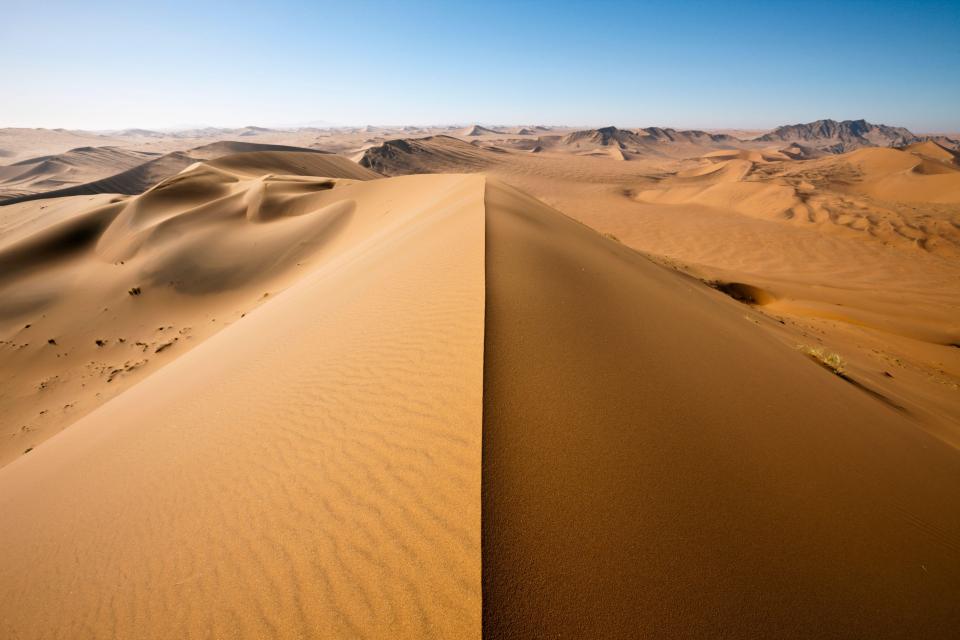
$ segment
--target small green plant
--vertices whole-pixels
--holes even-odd
[[[820,365],[826,368],[841,377],[845,377],[845,362],[839,354],[828,351],[821,347],[814,347],[807,345],[798,345],[798,348]]]

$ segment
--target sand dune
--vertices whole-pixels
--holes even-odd
[[[473,143],[449,136],[387,141],[366,150],[362,166],[337,155],[224,142],[196,148],[140,195],[101,193],[23,202],[0,208],[0,466],[0,637],[512,638],[571,637],[934,637],[960,624],[954,601],[960,574],[960,349],[957,209],[950,197],[951,161],[930,145],[794,160],[765,143],[721,150],[694,131],[632,134],[679,138],[676,153],[636,157],[617,143],[576,150],[557,134],[536,138],[539,153],[487,135]],[[371,132],[356,130],[336,144],[350,145]]]
[[[316,150],[289,146],[225,141],[201,146],[186,152],[174,152],[137,164],[131,168],[109,176],[109,171],[114,168],[113,164],[101,165],[98,173],[108,172],[107,176],[93,181],[59,189],[41,189],[31,193],[11,197],[0,201],[0,206],[32,200],[70,196],[109,193],[132,195],[141,193],[165,178],[189,166],[199,160],[211,160],[222,156],[245,152],[276,152],[321,153]],[[291,169],[292,165],[280,164],[277,172],[300,173],[304,175],[318,175],[305,169],[283,170]],[[341,164],[341,173],[349,165]]]
[[[949,163],[955,165],[960,165],[960,153],[957,152],[933,141],[926,141],[906,146],[903,149],[919,156]]]
[[[479,125],[475,125],[468,127],[462,131],[462,135],[469,137],[473,137],[487,135],[499,135],[501,132]]]
[[[757,163],[762,162],[789,160],[793,158],[779,150],[774,151],[761,149],[722,149],[704,154],[703,158],[710,160],[720,160],[735,159],[746,160]]]
[[[667,127],[578,129],[542,126],[486,128],[478,126],[463,128],[446,126],[400,127],[381,126],[274,129],[262,127],[222,128],[210,127],[162,132],[139,129],[103,132],[27,129],[0,129],[0,159],[9,159],[10,165],[0,167],[0,198],[30,195],[106,179],[137,164],[123,156],[145,154],[145,159],[180,153],[204,160],[225,154],[259,150],[323,150],[360,160],[367,150],[412,135],[422,138],[453,137],[494,151],[510,149],[623,160],[656,159],[662,162],[720,154],[735,154],[742,159],[761,160],[812,159],[857,148],[898,144],[928,145],[928,151],[936,155],[955,152],[960,143],[945,135],[915,135],[904,129],[863,122],[837,122],[829,120],[780,128],[766,136],[756,137],[759,132],[679,130]],[[130,182],[142,185],[135,193],[187,165],[173,157],[164,158],[162,167],[139,171],[150,176],[129,176],[60,195],[118,191],[131,192]],[[101,161],[81,163],[59,162],[53,158],[78,147],[120,151],[114,162]],[[441,165],[440,172],[454,172],[479,165],[454,158]],[[46,159],[42,165],[26,172],[21,162],[38,157]],[[254,137],[258,141],[252,144],[241,139]],[[480,160],[479,166],[486,166],[489,160]]]
[[[488,172],[659,261],[710,283],[742,283],[761,290],[774,302],[758,307],[778,323],[770,330],[788,346],[814,343],[841,355],[860,382],[904,408],[930,432],[955,445],[960,445],[960,351],[950,345],[960,343],[960,262],[960,211],[954,203],[933,201],[936,191],[925,192],[926,179],[948,174],[927,175],[912,171],[924,158],[896,149],[865,149],[856,153],[802,161],[782,159],[763,147],[758,161],[751,148],[688,159],[636,158],[626,163],[554,152],[504,155]],[[849,159],[874,154],[896,158],[908,189],[882,200],[868,193],[874,186],[883,189],[890,171],[860,172]]]
[[[3,356],[0,369],[6,393],[0,399],[6,437],[0,445],[0,462],[6,462],[42,441],[262,302],[266,293],[286,285],[355,214],[352,201],[338,197],[350,180],[368,179],[377,175],[335,155],[291,152],[251,152],[195,164],[137,197],[110,196],[76,197],[23,203],[0,208],[0,295],[4,300],[0,315]],[[280,169],[291,175],[263,175]],[[330,176],[326,178],[300,177],[305,174]]]
[[[250,309],[263,288],[264,268],[282,258],[298,271],[292,283],[266,303],[0,472],[0,632],[9,637],[348,637],[479,637],[480,614],[479,494],[483,299],[483,178],[433,177],[361,182],[272,178],[243,179],[201,164],[126,204],[96,242],[95,254],[125,259],[124,269],[161,278],[184,278],[164,292],[144,283],[142,298],[86,292],[112,307],[154,302],[153,320],[192,306],[199,322],[212,313]],[[230,302],[217,301],[210,291],[237,290],[236,268],[248,269],[258,284]],[[57,341],[77,359],[74,335]],[[278,219],[272,207],[285,203]],[[100,320],[101,331],[117,328]]]
[[[364,180],[381,177],[375,172],[365,168],[341,156],[315,152],[287,152],[254,151],[243,153],[236,153],[216,158],[207,162],[208,166],[224,169],[237,174],[251,177],[261,175],[266,171],[283,175],[316,176],[325,176]]]
[[[107,146],[109,147],[80,147],[64,153],[23,160],[4,167],[0,167],[0,200],[67,187],[96,180],[108,175],[122,172],[154,159],[157,154],[153,154]]]
[[[939,158],[930,160],[920,154],[891,149],[870,148],[832,157],[807,165],[789,164],[779,176],[796,176],[809,173],[808,182],[830,182],[829,186],[838,191],[868,195],[879,199],[904,202],[951,203],[960,201],[960,169]],[[773,215],[790,210],[801,202],[793,197],[796,186],[788,181],[747,180],[756,163],[769,163],[770,159],[741,152],[719,156],[711,154],[706,157],[708,161],[694,168],[676,172],[674,180],[664,183],[676,188],[659,188],[637,194],[641,198],[648,198],[652,201],[671,202],[685,201],[724,207],[742,212],[759,212],[765,215]],[[748,200],[757,193],[776,191],[783,195],[767,206]],[[773,170],[767,168],[761,176],[767,178]],[[701,183],[698,189],[693,182]],[[831,180],[830,175],[840,178]]]
[[[422,172],[484,171],[522,189],[595,228],[704,281],[742,283],[764,291],[775,303],[763,306],[764,311],[782,322],[779,339],[794,345],[815,340],[842,354],[866,384],[879,393],[895,397],[937,435],[960,445],[960,408],[954,392],[960,385],[960,355],[950,345],[960,342],[960,271],[955,260],[960,254],[960,213],[954,200],[955,170],[944,159],[943,148],[925,142],[915,151],[870,147],[835,156],[807,148],[812,160],[795,159],[788,151],[766,142],[726,149],[665,142],[699,154],[692,157],[639,156],[623,151],[617,137],[639,137],[639,133],[610,128],[542,138],[517,144],[509,140],[495,143],[508,153],[479,155],[462,145],[460,155],[415,140],[393,143],[388,154],[371,148],[380,171],[392,175]],[[611,162],[610,150],[620,151],[631,162]],[[606,131],[609,144],[594,144]]]
[[[149,161],[122,172],[87,183],[13,197],[0,201],[0,205],[7,205],[34,200],[84,195],[107,194],[119,194],[130,195],[140,193],[172,174],[177,172],[197,161],[196,159],[182,152],[174,152]]]
[[[850,190],[886,200],[931,202],[936,203],[960,203],[960,169],[946,164],[917,158],[915,154],[889,149],[864,149],[850,154],[843,159],[859,173],[859,180],[850,186]]]
[[[923,433],[895,410],[766,335],[754,323],[769,322],[707,292],[505,186],[487,184],[487,298],[485,330],[483,492],[484,630],[486,637],[715,637],[719,630],[728,637],[895,637],[903,630],[916,637],[935,637],[960,621],[952,596],[960,585],[960,461],[956,450]]]
[[[302,147],[280,144],[253,143],[244,141],[222,140],[192,148],[188,151],[191,156],[198,159],[209,160],[232,154],[254,152],[315,152],[319,150]]]
[[[0,157],[6,162],[11,163],[41,156],[48,156],[66,153],[70,150],[83,147],[120,146],[126,147],[124,136],[109,135],[88,131],[74,131],[63,129],[24,128],[0,128]]]
[[[0,161],[12,163],[29,158],[59,154],[78,147],[114,146],[128,150],[161,155],[178,151],[185,152],[201,146],[220,143],[238,144],[237,140],[254,137],[257,144],[280,147],[289,146],[314,148],[349,156],[362,154],[365,149],[395,138],[445,135],[498,147],[507,146],[520,140],[531,141],[538,136],[540,146],[564,150],[563,138],[579,133],[589,137],[602,130],[618,130],[622,136],[632,137],[629,153],[644,156],[675,157],[695,157],[713,149],[762,149],[772,153],[783,152],[794,158],[811,158],[861,147],[932,143],[956,151],[960,145],[955,135],[916,135],[902,128],[859,121],[840,122],[825,120],[805,124],[782,127],[770,132],[751,130],[679,130],[667,127],[645,127],[640,129],[547,127],[541,125],[489,128],[476,126],[464,128],[441,125],[428,126],[304,127],[281,129],[252,126],[237,128],[208,127],[167,131],[132,129],[101,132],[36,129],[0,128]],[[234,152],[254,150],[237,148]]]
[[[433,136],[419,139],[401,139],[388,141],[379,146],[367,149],[359,161],[360,165],[387,176],[423,173],[436,173],[474,171],[486,169],[495,164],[502,162],[502,153],[479,147],[449,136]]]

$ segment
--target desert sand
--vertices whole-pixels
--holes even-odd
[[[960,163],[951,139],[856,121],[821,121],[765,132],[473,125],[334,129],[83,132],[3,130],[0,183],[0,637],[136,638],[944,637],[960,625],[960,184]]]
[[[196,165],[134,200],[106,206],[113,219],[76,259],[146,276],[139,296],[129,296],[119,275],[102,291],[83,286],[87,299],[119,306],[116,316],[98,323],[129,335],[129,343],[102,348],[135,351],[117,358],[157,359],[152,342],[143,354],[133,345],[143,304],[155,306],[149,316],[169,318],[161,337],[175,336],[170,351],[190,349],[135,387],[103,404],[43,446],[0,470],[2,605],[0,628],[7,637],[371,637],[480,636],[480,459],[483,323],[483,179],[443,176],[364,182],[288,176],[248,178],[212,165]],[[236,320],[245,309],[250,313],[193,348],[176,343],[204,339],[185,322],[213,324],[213,313]],[[55,346],[81,361],[87,335],[62,333]],[[267,280],[275,285],[285,270],[296,279],[267,303],[254,309]],[[191,267],[191,287],[177,289],[185,267]],[[74,394],[96,396],[92,386],[73,390]]]
[[[956,624],[958,613],[950,594],[960,586],[960,500],[958,451],[923,432],[904,416],[765,334],[766,317],[730,304],[722,295],[682,279],[512,189],[490,181],[487,187],[487,296],[485,337],[483,463],[484,630],[488,637],[883,637],[894,628],[907,628],[918,637],[933,637]]]
[[[744,285],[757,294],[747,303],[777,322],[770,330],[787,346],[816,348],[841,355],[850,376],[892,404],[903,408],[929,431],[955,446],[960,445],[960,349],[960,262],[960,170],[954,150],[930,141],[899,148],[860,147],[850,152],[796,159],[788,154],[793,142],[688,143],[689,136],[677,136],[680,144],[644,142],[649,136],[608,128],[555,137],[536,154],[500,144],[497,149],[447,137],[412,141],[408,152],[400,142],[369,150],[362,163],[388,175],[454,170],[454,157],[463,156],[462,169],[497,177],[658,262],[713,286]],[[590,151],[615,146],[627,160],[617,160]]]

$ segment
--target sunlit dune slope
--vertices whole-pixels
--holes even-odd
[[[350,196],[351,181],[377,175],[341,157],[320,153],[255,152],[237,154],[192,166],[137,197],[99,195],[27,202],[0,208],[0,385],[0,411],[4,438],[0,440],[0,465],[21,454],[57,431],[267,299],[270,293],[291,283],[339,241],[339,231],[355,222],[356,204]]]
[[[477,638],[480,634],[480,452],[483,322],[483,178],[433,175],[361,183],[262,177],[250,184],[201,165],[168,182],[180,209],[155,189],[117,214],[84,259],[94,262],[103,253],[125,261],[125,270],[192,282],[161,293],[144,284],[142,299],[128,298],[113,275],[110,306],[141,304],[156,293],[169,307],[197,294],[246,285],[232,280],[238,270],[251,277],[306,248],[313,254],[292,284],[258,308],[0,472],[0,635],[7,637]]]

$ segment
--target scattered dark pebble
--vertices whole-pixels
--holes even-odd
[[[159,353],[163,351],[172,346],[176,340],[175,338],[174,341],[168,342],[161,345],[155,349],[155,353]]]

